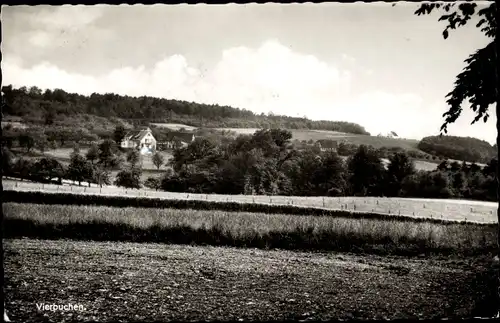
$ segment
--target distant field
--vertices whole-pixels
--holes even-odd
[[[153,197],[166,199],[219,201],[281,205],[291,205],[307,207],[315,207],[336,210],[347,210],[351,211],[410,216],[421,218],[427,218],[486,223],[497,223],[497,215],[498,203],[490,202],[455,200],[446,200],[391,198],[363,197],[316,197],[244,195],[227,195],[180,193],[157,191],[145,189],[135,190],[113,187],[105,187],[101,189],[96,187],[61,186],[53,184],[43,184],[27,182],[20,182],[9,180],[2,180],[4,190],[10,189],[24,191],[31,191],[62,192],[80,194],[96,194],[137,197]]]
[[[192,131],[197,129],[197,127],[190,126],[188,125],[173,123],[151,123],[151,125],[155,125],[153,126],[168,128],[174,130],[179,130],[182,128],[183,128],[188,131]]]
[[[333,131],[321,130],[297,129],[289,129],[292,133],[292,140],[296,139],[301,141],[304,140],[308,141],[311,140],[315,141],[323,139],[344,140],[347,142],[358,145],[364,144],[365,145],[371,145],[376,148],[384,147],[400,147],[409,150],[418,150],[417,146],[419,142],[418,140],[410,139],[405,139],[389,138],[372,136],[351,134]],[[235,132],[239,134],[251,134],[260,129],[256,128],[215,128],[218,130],[227,130]]]

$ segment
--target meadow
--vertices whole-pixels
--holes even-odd
[[[288,196],[240,195],[228,195],[181,193],[158,191],[143,189],[139,190],[114,187],[93,187],[65,185],[45,184],[7,180],[2,180],[3,190],[30,191],[39,191],[51,193],[69,193],[76,194],[157,198],[171,200],[188,200],[214,202],[227,202],[308,207],[319,208],[329,210],[339,210],[357,212],[366,212],[379,214],[454,221],[462,221],[482,223],[498,223],[497,216],[498,203],[490,202],[459,200],[444,200],[422,199],[365,197],[310,197]]]
[[[419,140],[414,139],[394,138],[390,138],[374,136],[352,134],[334,131],[322,130],[300,129],[288,129],[292,134],[292,140],[304,140],[308,141],[311,140],[315,141],[323,139],[331,139],[343,141],[358,145],[371,145],[376,148],[387,147],[399,147],[408,150],[414,150],[418,151],[417,145],[418,147]],[[244,134],[251,135],[256,132],[260,128],[213,128],[216,130],[221,130],[234,132],[237,134]],[[169,128],[175,130],[182,128],[191,131],[198,128],[182,124],[156,123],[153,125]]]
[[[54,158],[62,162],[69,163],[71,154],[73,150],[72,148],[59,148],[52,150],[47,150],[43,155]],[[151,155],[142,155],[142,170],[152,170],[154,171],[158,169],[153,163]],[[172,156],[172,154],[168,152],[162,151],[158,152],[163,155],[165,162],[169,160]],[[87,154],[88,148],[80,148],[80,153],[83,155]],[[160,166],[160,170],[165,169],[165,165]]]
[[[8,202],[3,204],[5,238],[19,238],[23,237],[47,239],[61,239],[113,241],[152,242],[176,244],[217,245],[236,247],[271,249],[338,251],[387,255],[415,256],[420,254],[461,255],[480,255],[493,254],[497,248],[497,228],[496,224],[484,225],[469,223],[445,223],[417,222],[381,219],[347,218],[343,217],[231,212],[128,207],[121,208],[104,206],[80,205],[53,205],[14,203]]]

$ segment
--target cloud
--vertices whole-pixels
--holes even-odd
[[[348,69],[340,64],[327,63],[312,55],[295,52],[275,40],[264,42],[259,48],[235,47],[224,50],[218,62],[210,68],[202,70],[191,65],[183,55],[174,55],[163,58],[150,68],[143,66],[118,68],[97,76],[69,73],[48,62],[29,67],[22,66],[21,61],[12,56],[3,61],[4,83],[16,86],[37,86],[43,89],[61,88],[67,91],[85,94],[111,92],[123,95],[136,96],[144,95],[212,104],[229,105],[250,110],[256,113],[269,112],[293,116],[306,116],[313,119],[323,119],[358,123],[374,134],[394,131],[403,137],[414,138],[437,134],[442,121],[442,114],[446,108],[444,102],[427,103],[422,97],[413,93],[392,93],[386,89],[354,92],[354,83],[360,75],[352,67]],[[490,141],[495,138],[494,127],[484,132],[485,126],[466,127],[450,126],[450,133],[467,134]]]
[[[41,26],[47,29],[57,30],[64,29],[77,29],[90,24],[100,17],[102,15],[104,7],[99,5],[93,6],[88,6],[78,5],[74,6],[64,5],[63,6],[51,7],[40,10],[38,14],[34,15],[31,15],[32,22],[38,26]]]

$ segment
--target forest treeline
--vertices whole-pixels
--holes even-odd
[[[21,87],[16,89],[10,85],[2,87],[2,91],[4,99],[3,110],[4,116],[13,116],[22,117],[24,121],[49,125],[54,124],[64,125],[68,117],[75,115],[92,115],[107,118],[119,118],[134,124],[155,123],[179,123],[199,127],[263,128],[311,129],[336,131],[355,134],[370,134],[361,126],[354,123],[338,121],[314,121],[303,118],[276,115],[255,114],[248,110],[214,104],[203,104],[178,100],[172,100],[147,96],[135,97],[112,94],[100,94],[94,93],[89,96],[73,93],[68,93],[60,89],[42,91],[36,87]]]
[[[475,162],[486,163],[498,155],[496,143],[494,146],[485,141],[470,137],[444,136],[429,136],[423,138],[418,145],[418,149],[431,155],[439,157],[471,162]]]

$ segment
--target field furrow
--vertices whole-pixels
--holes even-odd
[[[495,271],[488,261],[466,259],[459,261],[432,259],[408,259],[393,257],[359,256],[349,254],[303,253],[299,252],[148,244],[59,241],[23,240],[4,240],[6,305],[12,320],[20,322],[110,321],[195,320],[345,319],[452,318],[492,315]],[[80,311],[42,311],[37,309],[36,303],[55,304],[81,304],[85,308]]]

